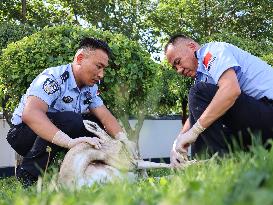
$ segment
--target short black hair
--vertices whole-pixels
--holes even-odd
[[[192,40],[191,38],[183,34],[176,34],[172,36],[171,36],[168,41],[166,45],[165,46],[164,51],[166,54],[167,49],[170,44],[174,45],[179,39],[185,39]]]
[[[84,38],[80,41],[79,48],[77,49],[84,49],[88,48],[93,49],[100,49],[104,51],[108,56],[109,57],[111,56],[112,52],[109,46],[106,42],[95,38],[86,37]]]

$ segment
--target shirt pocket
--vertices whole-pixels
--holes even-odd
[[[63,99],[65,97],[58,99],[57,98],[56,102],[53,107],[54,107],[55,110],[63,112],[61,111],[74,111],[74,107],[76,106],[73,106],[73,103],[76,103],[72,101],[68,103],[69,102],[64,102]]]

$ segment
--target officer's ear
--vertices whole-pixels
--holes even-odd
[[[84,57],[84,54],[81,52],[77,54],[76,57],[76,62],[77,64],[81,64],[82,61]]]
[[[195,51],[196,50],[196,46],[194,42],[190,42],[187,44],[189,48]]]

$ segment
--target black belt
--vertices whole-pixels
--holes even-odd
[[[270,99],[265,96],[266,97],[261,98],[260,101],[264,102],[264,103],[273,105],[273,99]]]

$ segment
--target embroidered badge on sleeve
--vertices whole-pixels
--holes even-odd
[[[60,89],[58,83],[55,81],[49,78],[47,78],[44,83],[43,86],[43,90],[49,95],[54,93]]]
[[[203,60],[203,63],[205,67],[208,71],[210,70],[212,65],[216,58],[217,57],[213,56],[209,51],[205,56]]]

